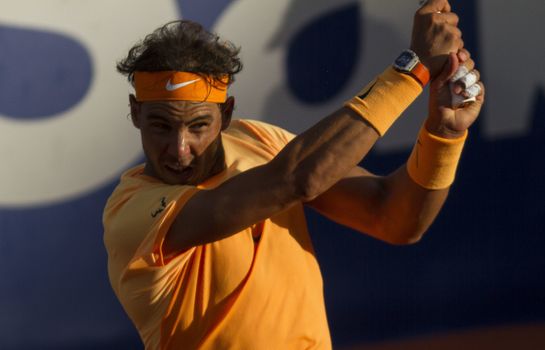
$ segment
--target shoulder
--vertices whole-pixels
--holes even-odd
[[[163,238],[173,220],[184,205],[198,190],[195,186],[177,186],[165,184],[141,174],[142,165],[128,171],[123,174],[119,183],[109,198],[105,206],[102,217],[104,233],[103,238],[106,249],[110,258],[114,258],[124,267],[132,257],[134,257],[139,247],[147,248],[146,254],[150,254],[155,251],[156,243]]]
[[[166,184],[142,174],[143,166],[140,165],[127,171],[122,175],[119,183],[110,196],[106,203],[103,214],[103,224],[106,231],[113,230],[117,228],[129,226],[134,227],[144,227],[152,225],[163,217],[168,208],[185,197],[185,194],[193,193],[196,189],[194,186],[174,186]]]
[[[295,136],[294,134],[282,128],[265,122],[248,119],[238,119],[232,121],[228,129],[225,130],[224,134],[239,138],[255,140],[277,148],[278,151],[291,141]]]

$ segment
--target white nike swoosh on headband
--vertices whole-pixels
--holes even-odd
[[[200,80],[199,78],[197,79],[180,83],[176,84],[172,84],[170,80],[170,78],[168,81],[165,87],[167,91],[173,91],[183,87],[187,86],[196,82]]]

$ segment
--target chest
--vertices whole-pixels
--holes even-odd
[[[276,283],[284,285],[298,282],[293,280],[309,274],[309,268],[314,269],[316,265],[311,241],[307,231],[302,212],[302,208],[293,208],[254,225],[226,239],[206,245],[203,252],[201,269],[203,273],[202,277],[210,283],[209,290],[214,292],[211,298],[215,303],[223,300],[239,288],[249,288],[258,293],[267,293],[268,285]]]

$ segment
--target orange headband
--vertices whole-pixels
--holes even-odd
[[[202,76],[194,73],[171,71],[147,72],[138,71],[134,73],[134,85],[136,93],[136,101],[149,101],[178,100],[222,103],[226,101],[227,95],[227,78],[222,79],[222,82],[209,83],[214,80],[210,77]]]

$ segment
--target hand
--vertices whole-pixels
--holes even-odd
[[[448,61],[439,75],[430,85],[429,114],[426,124],[426,129],[431,133],[437,136],[445,138],[456,138],[461,137],[470,126],[477,119],[484,101],[484,87],[483,83],[479,81],[480,75],[478,71],[474,69],[475,64],[467,50],[463,49],[456,54],[452,53],[448,56]],[[462,86],[459,82],[455,83],[451,91],[449,84],[452,77],[454,76],[460,65],[464,65],[470,73],[475,74],[477,78],[477,83],[480,87],[480,92],[476,97],[476,101],[469,103],[458,108],[452,106],[452,93],[456,93],[467,98],[467,86]]]
[[[434,79],[440,72],[448,57],[451,52],[457,52],[464,46],[461,30],[457,27],[459,19],[455,13],[451,12],[451,8],[448,0],[430,0],[417,11],[414,17],[411,44],[410,48],[418,55],[422,63],[427,67],[430,72],[431,78]]]

